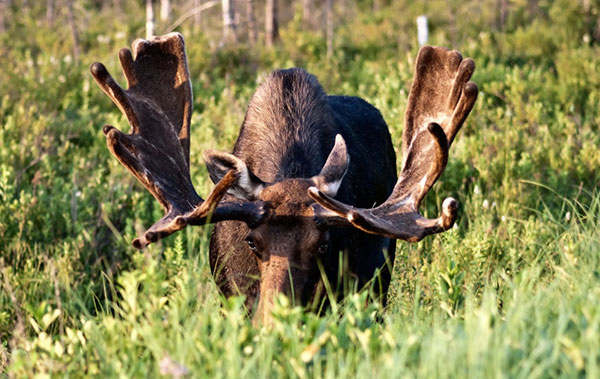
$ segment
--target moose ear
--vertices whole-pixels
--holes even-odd
[[[251,201],[256,200],[266,184],[250,171],[245,163],[237,157],[228,153],[212,150],[207,150],[202,154],[211,179],[216,184],[221,180],[229,170],[233,170],[237,171],[239,178],[236,183],[231,186],[228,193],[240,199]]]
[[[335,143],[323,167],[318,175],[311,179],[315,182],[315,186],[322,192],[332,197],[336,196],[342,181],[348,169],[349,163],[349,158],[347,151],[346,144],[342,136],[338,134],[335,139]]]

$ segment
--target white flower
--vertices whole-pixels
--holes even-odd
[[[583,42],[587,44],[591,41],[591,38],[589,34],[587,33],[583,35]]]
[[[99,35],[97,36],[97,40],[99,43],[108,44],[110,41],[110,37],[109,37],[105,35]]]
[[[189,374],[188,368],[172,359],[169,355],[164,356],[159,363],[159,370],[161,374],[165,375],[169,375],[174,378],[180,378],[185,376]]]

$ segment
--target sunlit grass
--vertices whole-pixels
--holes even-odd
[[[0,33],[0,311],[0,368],[15,377],[66,376],[317,377],[600,377],[600,154],[600,69],[600,53],[576,1],[539,2],[543,17],[532,17],[526,3],[509,2],[512,10],[504,30],[496,29],[495,1],[463,4],[449,17],[447,1],[393,2],[381,12],[372,13],[358,1],[357,16],[348,18],[337,30],[335,55],[326,59],[324,41],[316,31],[305,31],[298,19],[283,26],[281,43],[275,51],[239,46],[228,49],[214,48],[212,31],[203,35],[184,26],[195,98],[192,122],[191,174],[198,193],[207,194],[212,185],[202,164],[201,153],[207,148],[232,149],[248,100],[261,77],[274,68],[301,65],[316,75],[329,93],[361,96],[378,107],[388,123],[398,151],[416,47],[409,31],[416,15],[433,13],[431,43],[456,48],[477,61],[474,78],[481,92],[471,115],[452,146],[448,168],[421,208],[426,215],[436,215],[445,196],[455,196],[461,204],[457,227],[416,244],[398,243],[390,296],[385,308],[366,290],[349,293],[320,314],[307,312],[283,298],[278,299],[271,328],[253,328],[242,298],[224,299],[217,290],[207,263],[210,228],[189,228],[141,252],[129,246],[135,235],[163,214],[158,204],[109,154],[101,130],[105,123],[127,130],[126,120],[96,86],[88,72],[89,63],[102,60],[120,82],[117,51],[140,35],[142,22],[115,17],[110,7],[97,8],[94,2],[80,2],[82,51],[81,62],[73,62],[68,30],[61,24],[50,30],[37,21],[44,18],[45,1],[9,9],[13,18],[6,33]],[[141,15],[138,2],[127,5]],[[466,8],[480,11],[462,17]]]
[[[382,310],[377,302],[367,302],[367,291],[348,295],[337,309],[320,316],[290,306],[288,299],[280,298],[275,309],[272,328],[255,329],[247,317],[242,298],[221,299],[209,278],[206,258],[186,256],[181,238],[160,257],[142,253],[135,253],[133,269],[120,275],[118,283],[108,283],[111,291],[118,293],[118,300],[104,299],[109,308],[96,314],[82,314],[80,319],[64,331],[53,330],[53,337],[43,330],[57,326],[54,308],[43,314],[32,335],[23,338],[13,356],[12,371],[23,375],[30,371],[80,373],[82,368],[89,374],[133,376],[184,371],[204,375],[233,377],[241,375],[274,376],[360,376],[364,375],[442,377],[470,376],[483,377],[597,376],[600,360],[600,316],[597,299],[600,294],[598,212],[600,200],[597,196],[586,209],[568,203],[572,219],[558,224],[553,244],[533,251],[528,264],[516,273],[507,273],[505,267],[498,266],[490,273],[490,277],[476,293],[467,286],[455,287],[464,300],[450,312],[445,304],[454,297],[440,289],[432,296],[421,289],[432,285],[428,279],[416,279],[415,290],[399,291],[395,296],[405,297],[402,307],[393,305]],[[434,255],[458,253],[441,250]]]

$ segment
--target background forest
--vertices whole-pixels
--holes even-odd
[[[73,376],[314,377],[600,377],[600,29],[599,0],[455,0],[445,1],[371,0],[225,1],[183,0],[148,2],[128,0],[0,0],[0,371],[19,377],[65,375]],[[401,144],[402,122],[418,46],[416,17],[429,17],[429,43],[457,49],[478,64],[473,79],[480,86],[479,100],[451,149],[448,167],[421,207],[424,214],[436,215],[445,196],[457,197],[461,205],[457,227],[416,244],[398,243],[393,282],[388,307],[366,301],[369,291],[351,292],[324,315],[307,314],[281,297],[272,329],[253,329],[240,298],[223,299],[217,291],[206,260],[210,227],[187,229],[141,252],[129,245],[136,234],[162,215],[161,207],[109,153],[101,129],[107,123],[128,131],[127,121],[95,84],[89,72],[90,63],[100,60],[122,82],[116,53],[147,33],[161,34],[175,30],[185,36],[194,94],[191,159],[192,178],[198,192],[206,195],[212,186],[200,157],[203,149],[232,149],[249,98],[263,76],[274,69],[300,65],[317,76],[328,93],[361,96],[378,108],[387,121],[398,152]]]

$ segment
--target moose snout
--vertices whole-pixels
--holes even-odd
[[[255,326],[262,325],[269,325],[272,321],[272,313],[277,296],[281,294],[287,296],[292,304],[297,303],[297,300],[302,298],[302,287],[294,277],[289,261],[286,257],[276,256],[272,256],[268,261],[263,263],[261,278],[259,301],[256,311],[253,318],[253,323]]]

